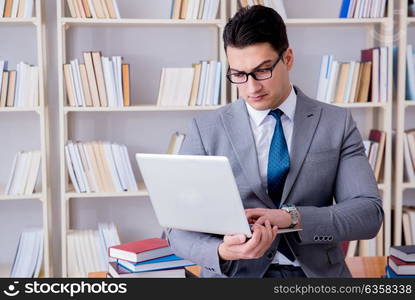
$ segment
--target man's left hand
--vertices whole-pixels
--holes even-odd
[[[277,226],[280,228],[288,228],[291,224],[291,218],[289,213],[283,210],[277,209],[253,208],[255,209],[245,209],[246,216],[249,224],[255,224],[255,223],[263,225],[265,222],[265,220],[269,220],[272,226]]]

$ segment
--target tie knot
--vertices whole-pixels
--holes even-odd
[[[280,109],[274,109],[276,110],[271,110],[269,113],[270,116],[271,114],[274,118],[279,119],[280,119],[280,118],[283,113]]]

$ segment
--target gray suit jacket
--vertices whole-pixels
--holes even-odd
[[[302,232],[278,235],[269,250],[260,259],[244,260],[236,260],[226,264],[220,264],[217,251],[223,237],[216,235],[172,229],[168,229],[168,239],[175,253],[202,266],[202,277],[262,277],[272,261],[281,237],[286,239],[307,277],[351,277],[344,260],[344,255],[340,245],[341,241],[366,239],[373,238],[379,230],[383,219],[383,210],[376,182],[366,156],[361,137],[349,110],[310,99],[295,87],[297,99],[290,159],[291,165],[285,184],[281,203],[290,203],[296,205],[301,214]],[[241,99],[231,104],[193,120],[181,150],[181,154],[225,156],[229,159],[243,203],[245,208],[276,208],[261,183],[256,148],[244,100]]]

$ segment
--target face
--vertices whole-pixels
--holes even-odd
[[[237,84],[239,96],[255,109],[260,110],[272,109],[276,108],[288,97],[291,90],[291,86],[289,78],[289,72],[292,67],[294,58],[292,49],[288,48],[283,54],[283,58],[278,63],[272,71],[272,77],[268,79],[259,81],[249,75],[247,83]],[[230,68],[229,73],[242,72],[248,73],[271,67],[278,59],[279,55],[272,47],[269,43],[261,43],[241,48],[227,47],[227,56]]]

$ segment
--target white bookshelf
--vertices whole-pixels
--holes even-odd
[[[48,115],[48,107],[46,97],[45,85],[46,71],[46,52],[45,29],[43,0],[35,0],[34,13],[36,17],[28,18],[0,18],[0,26],[18,26],[35,27],[36,45],[34,48],[37,52],[37,65],[39,69],[39,107],[26,108],[22,107],[4,107],[0,108],[0,117],[7,113],[19,114],[25,112],[34,113],[38,116],[40,130],[39,134],[40,138],[41,164],[40,171],[41,183],[41,191],[27,195],[0,195],[0,202],[11,201],[31,200],[40,201],[42,208],[42,223],[44,240],[43,245],[43,275],[46,277],[53,277],[53,271],[51,257],[51,226],[50,188],[49,179],[49,138]],[[1,276],[9,276],[12,261],[9,265],[4,265],[0,266],[0,270]],[[18,56],[13,59],[20,60]],[[5,56],[3,59],[9,59]],[[2,147],[8,147],[3,144]],[[24,220],[20,221],[24,224]],[[6,227],[6,224],[1,225]]]
[[[365,123],[372,123],[372,128],[382,130],[386,132],[386,141],[383,166],[382,181],[377,184],[383,200],[383,208],[385,213],[382,228],[376,238],[376,255],[388,255],[391,242],[391,223],[392,165],[392,74],[388,79],[389,87],[389,92],[386,103],[332,103],[335,105],[351,109],[352,114],[357,113],[365,115]],[[386,9],[386,17],[382,18],[363,18],[359,19],[349,18],[290,18],[290,14],[285,21],[288,30],[294,27],[304,27],[308,29],[314,27],[323,28],[334,28],[341,27],[362,28],[366,30],[367,41],[366,42],[366,48],[377,46],[391,46],[393,45],[394,5],[394,1],[388,1]],[[233,16],[239,7],[239,0],[231,0],[231,16]],[[393,64],[393,52],[392,47],[390,47],[388,54],[388,66],[392,68]],[[232,100],[238,97],[236,88],[234,85],[231,90]],[[324,48],[324,52],[321,56],[332,50]],[[362,132],[363,139],[369,132]],[[295,84],[297,78],[290,78]],[[366,256],[368,253],[358,253],[362,256]],[[301,0],[296,0],[296,4],[300,5]],[[359,241],[362,243],[367,243],[367,241]],[[362,49],[356,49],[357,53]],[[319,77],[318,72],[314,76]],[[291,39],[289,33],[287,38]],[[377,42],[375,36],[379,38]],[[376,36],[374,32],[378,33]],[[308,95],[312,97],[315,95]]]
[[[408,101],[406,98],[406,51],[407,44],[411,43],[409,40],[408,30],[410,26],[415,26],[415,18],[407,16],[408,6],[407,1],[403,0],[398,1],[399,6],[398,33],[399,31],[398,50],[398,67],[396,93],[396,127],[395,172],[395,178],[394,183],[395,187],[394,192],[394,238],[393,245],[402,245],[402,218],[404,194],[407,190],[411,190],[415,189],[415,183],[404,181],[404,131],[412,127],[406,128],[405,124],[411,117],[409,109],[415,106],[415,101]],[[412,44],[415,42],[412,39]]]
[[[149,197],[143,182],[138,182],[138,192],[107,193],[76,193],[69,182],[65,160],[64,147],[69,139],[69,128],[73,121],[73,116],[91,112],[91,116],[102,113],[140,113],[139,116],[149,113],[180,112],[186,114],[213,110],[226,104],[227,98],[227,86],[226,77],[227,63],[222,40],[223,29],[226,23],[226,1],[221,0],[219,11],[219,18],[214,20],[183,20],[139,18],[104,19],[81,19],[68,17],[65,0],[57,0],[57,42],[58,53],[59,95],[60,137],[59,141],[60,163],[61,209],[62,276],[67,277],[67,244],[66,237],[72,228],[70,222],[71,216],[70,205],[71,199],[76,199],[81,201],[99,198],[135,198],[144,199]],[[130,107],[71,107],[67,105],[62,66],[73,58],[68,56],[67,31],[71,28],[81,31],[100,26],[107,28],[133,28],[139,30],[144,27],[150,28],[163,26],[185,28],[210,28],[216,33],[215,42],[219,43],[215,51],[216,59],[222,62],[221,97],[219,106],[182,106],[168,107],[155,105],[157,101],[150,101],[155,104],[140,104],[134,98]],[[122,55],[122,53],[105,53],[109,55]],[[134,64],[130,64],[130,68],[134,73]]]

